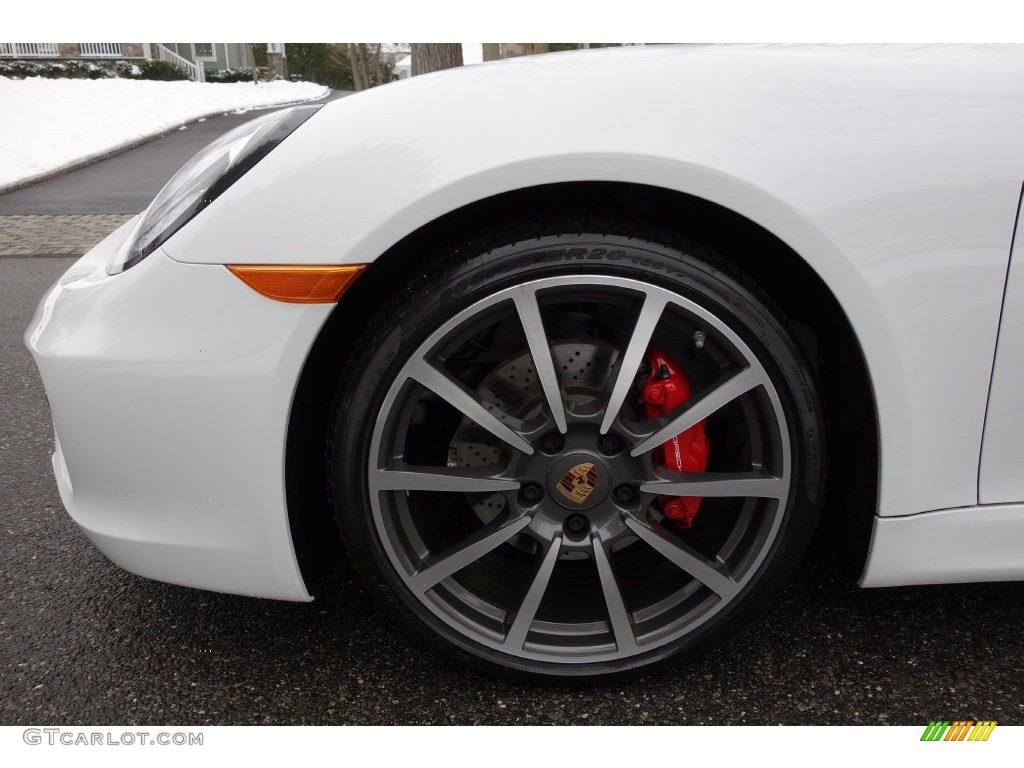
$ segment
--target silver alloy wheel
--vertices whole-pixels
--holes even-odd
[[[367,480],[373,521],[389,561],[410,593],[448,627],[472,641],[521,659],[564,664],[621,660],[658,648],[690,633],[736,599],[760,567],[777,536],[790,494],[792,474],[789,428],[771,376],[746,343],[721,318],[682,295],[650,283],[603,275],[574,275],[538,279],[501,290],[459,312],[431,334],[406,361],[385,396],[372,432]],[[543,397],[531,413],[512,415],[485,399],[450,368],[458,350],[484,328],[517,320],[533,365],[528,374]],[[567,379],[568,366],[556,366],[552,349],[563,341],[549,338],[548,330],[582,300],[599,307],[615,304],[631,307],[636,323],[617,351],[603,390],[581,398]],[[659,418],[647,421],[631,397],[646,354],[658,330],[676,340],[699,330],[704,366],[716,373],[695,387],[692,400]],[[728,409],[742,416],[747,442],[739,470],[685,474],[657,467],[651,453],[666,440]],[[450,409],[495,443],[493,463],[475,467],[406,463],[410,425],[424,420],[424,398]],[[658,512],[658,496],[696,496],[729,504],[724,531],[711,551],[701,551]],[[457,505],[470,509],[488,496],[501,500],[499,513],[454,539],[451,531],[437,539],[435,529],[451,524]],[[558,480],[589,466],[595,475],[592,489],[582,502],[558,494]],[[609,450],[608,434],[621,442],[621,449]],[[600,613],[579,607],[601,603]],[[505,579],[518,585],[501,592]],[[517,567],[526,577],[512,579]],[[702,515],[719,514],[704,507]]]

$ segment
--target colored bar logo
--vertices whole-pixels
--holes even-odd
[[[930,721],[921,737],[920,741],[987,741],[998,722],[995,721]]]

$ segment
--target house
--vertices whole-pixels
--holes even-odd
[[[193,80],[204,82],[206,72],[214,70],[248,68],[252,66],[252,56],[250,44],[246,43],[0,43],[0,58],[68,60],[111,59],[119,60],[151,59],[168,61],[182,70]],[[284,43],[268,43],[268,68],[282,76],[286,76]]]
[[[411,60],[412,58],[410,54],[405,54],[395,62],[393,70],[398,79],[403,79],[408,78],[411,74]]]
[[[161,49],[165,49],[195,65],[199,66],[205,70],[242,69],[252,66],[252,56],[249,43],[207,43],[168,43],[158,44],[157,53],[153,58],[163,58]]]

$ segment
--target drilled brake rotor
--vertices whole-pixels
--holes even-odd
[[[557,374],[570,411],[586,407],[599,400],[609,384],[619,353],[617,347],[585,340],[555,342],[551,348]],[[495,368],[481,382],[476,391],[482,401],[517,419],[527,420],[540,413],[544,406],[544,395],[528,350],[510,359]],[[449,447],[448,466],[462,468],[493,466],[503,463],[503,447],[499,440],[468,418],[464,417]],[[483,523],[488,523],[504,510],[506,502],[503,494],[495,493],[482,498],[476,495],[471,501],[474,511]]]

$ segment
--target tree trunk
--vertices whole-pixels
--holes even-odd
[[[368,89],[370,84],[366,75],[363,63],[362,50],[362,43],[355,43],[353,47],[354,56],[353,61],[354,70],[359,73],[360,82],[362,83],[362,89]]]
[[[382,61],[383,57],[382,52],[382,45],[378,42],[374,47],[373,51],[374,69],[376,84],[380,85],[385,83],[383,71],[383,65]]]
[[[362,78],[366,88],[372,87],[373,84],[368,63],[368,58],[367,44],[360,42],[357,46],[357,51]]]
[[[350,64],[352,71],[354,83],[356,91],[364,90],[366,87],[365,81],[363,80],[358,61],[357,49],[355,44],[347,43]]]
[[[501,59],[501,43],[483,43],[483,61],[490,61]]]
[[[533,43],[503,43],[501,49],[503,58],[511,58],[525,55],[529,55],[533,53]]]
[[[454,67],[462,66],[463,62],[461,43],[413,43],[411,45],[412,65],[411,74],[415,76]]]

